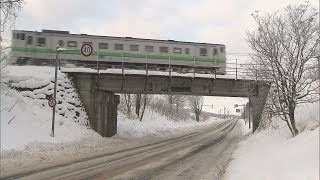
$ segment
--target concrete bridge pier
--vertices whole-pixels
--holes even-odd
[[[119,103],[119,96],[109,92],[98,90],[92,90],[90,93],[90,105],[88,113],[89,111],[90,122],[92,126],[93,129],[98,132],[101,136],[106,137],[111,137],[117,133],[117,106]]]

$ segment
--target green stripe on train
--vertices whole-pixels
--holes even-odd
[[[118,57],[122,57],[141,58],[160,59],[169,60],[191,61],[210,62],[224,63],[225,61],[224,59],[216,58],[215,59],[198,57],[197,56],[194,60],[194,57],[173,56],[160,55],[150,54],[141,54],[127,53],[107,52],[98,51],[97,53],[96,51],[92,54],[95,56],[101,56]],[[27,48],[15,47],[11,47],[12,51],[26,52],[45,53],[56,53],[56,51],[51,49],[43,48]],[[80,50],[66,50],[62,52],[64,54],[68,54],[81,55],[81,54]]]

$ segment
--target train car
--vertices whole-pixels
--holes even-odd
[[[190,72],[194,69],[197,69],[198,73],[210,73],[225,74],[226,58],[225,45],[219,44],[200,43],[192,42],[186,42],[170,40],[165,40],[147,39],[127,37],[120,37],[104,36],[81,34],[72,34],[67,31],[47,30],[41,30],[43,32],[19,30],[13,30],[12,38],[11,59],[11,63],[20,64],[26,64],[30,63],[41,64],[55,59],[56,49],[57,44],[58,46],[65,49],[59,57],[62,61],[85,62],[100,62],[112,64],[111,66],[121,63],[131,64],[131,67],[138,67],[142,65],[148,64],[148,66],[157,70],[165,69],[170,65],[174,67],[174,71],[181,72]],[[92,55],[88,57],[83,56],[80,51],[80,47],[85,43],[90,43],[94,50]]]

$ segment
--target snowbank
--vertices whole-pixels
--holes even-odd
[[[252,135],[247,139],[240,143],[239,147],[235,152],[232,160],[226,174],[225,179],[230,180],[238,179],[253,180],[282,180],[286,179],[295,180],[319,180],[319,127],[317,127],[319,124],[319,104],[315,104],[308,104],[298,108],[297,117],[298,126],[300,130],[305,130],[297,136],[291,139],[291,134],[286,126],[282,126],[278,129],[274,129],[270,128]]]
[[[139,138],[147,136],[167,136],[171,134],[176,134],[180,133],[210,124],[219,122],[224,120],[219,120],[215,118],[211,118],[204,122],[197,122],[194,120],[180,121],[180,122],[169,120],[164,116],[158,115],[160,114],[155,113],[148,109],[147,108],[142,122],[138,120],[132,120],[125,117],[122,113],[118,112],[118,131],[115,137],[134,138]]]
[[[9,87],[18,89],[19,91],[5,87],[2,89],[1,98],[1,151],[12,149],[22,149],[28,144],[36,142],[44,142],[57,143],[75,141],[90,136],[94,137],[99,136],[93,131],[88,128],[87,115],[81,105],[80,99],[65,74],[59,74],[58,83],[58,90],[57,97],[58,103],[56,107],[55,137],[51,137],[52,109],[48,106],[46,97],[52,95],[53,91],[53,80],[54,68],[50,67],[16,66],[8,66],[5,81]]]

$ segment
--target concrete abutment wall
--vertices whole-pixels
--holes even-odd
[[[81,81],[80,79],[74,78],[72,79],[80,96],[84,106],[88,114],[90,123],[92,128],[102,136],[105,137],[110,137],[114,136],[117,132],[117,107],[120,101],[120,97],[111,92],[100,90],[95,88],[96,79],[94,75],[90,81]]]

